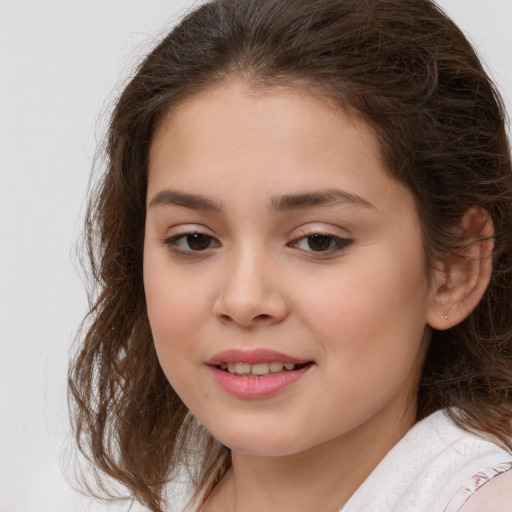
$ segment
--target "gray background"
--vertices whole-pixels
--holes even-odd
[[[69,439],[66,400],[66,373],[68,353],[76,330],[86,309],[86,298],[77,267],[74,247],[78,240],[89,173],[111,103],[121,89],[134,66],[193,1],[183,0],[0,0],[0,337],[0,512],[65,512],[123,510],[128,507],[98,504],[74,492],[62,474],[69,474],[70,458],[66,449]],[[470,37],[501,91],[511,112],[512,96],[512,0],[440,0],[440,4]]]

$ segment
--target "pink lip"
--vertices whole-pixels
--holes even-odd
[[[301,359],[267,349],[230,349],[214,355],[211,359],[206,362],[207,365],[213,366],[225,363],[241,363],[254,364],[268,362],[289,362],[297,364],[305,364],[312,361],[308,359]]]
[[[312,365],[308,365],[297,370],[288,371],[271,375],[259,377],[238,376],[229,373],[214,366],[210,367],[215,380],[220,387],[229,393],[239,398],[250,399],[268,397],[277,393],[300,379],[305,373],[309,371]]]
[[[249,399],[264,398],[276,394],[285,388],[296,382],[310,370],[313,365],[311,360],[300,359],[270,350],[262,349],[243,350],[237,349],[232,349],[216,354],[207,363],[211,370],[216,383],[225,391],[238,398]],[[282,362],[291,362],[302,365],[307,365],[298,369],[259,377],[232,375],[216,366],[225,363],[241,363],[254,364],[273,361]]]

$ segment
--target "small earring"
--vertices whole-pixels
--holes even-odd
[[[448,320],[448,316],[446,313],[444,316],[445,321],[446,320]]]

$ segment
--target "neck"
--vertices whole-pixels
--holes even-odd
[[[232,467],[216,488],[205,505],[204,512],[254,512],[264,510],[268,512],[310,512],[316,510],[327,512],[337,512],[346,502],[386,454],[413,424],[415,409],[401,418],[398,424],[385,423],[376,426],[374,418],[357,430],[298,454],[276,457],[261,456],[236,452],[232,452]],[[375,442],[368,443],[369,435]]]

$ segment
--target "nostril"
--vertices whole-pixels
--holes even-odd
[[[266,314],[259,314],[261,315],[257,315],[253,320],[254,321],[264,321],[268,320],[272,318],[270,315]]]
[[[234,322],[239,324],[243,324],[249,327],[259,324],[263,324],[267,322],[267,323],[272,321],[272,315],[266,314],[260,314],[248,319],[245,321],[240,318],[234,318],[227,314],[222,314],[218,317],[222,322],[229,323]]]
[[[226,325],[233,323],[248,328],[259,326],[264,326],[279,322],[285,319],[289,311],[287,304],[281,295],[275,292],[263,294],[258,294],[254,293],[254,295],[237,293],[229,290],[223,289],[212,306],[212,312],[216,318]]]

